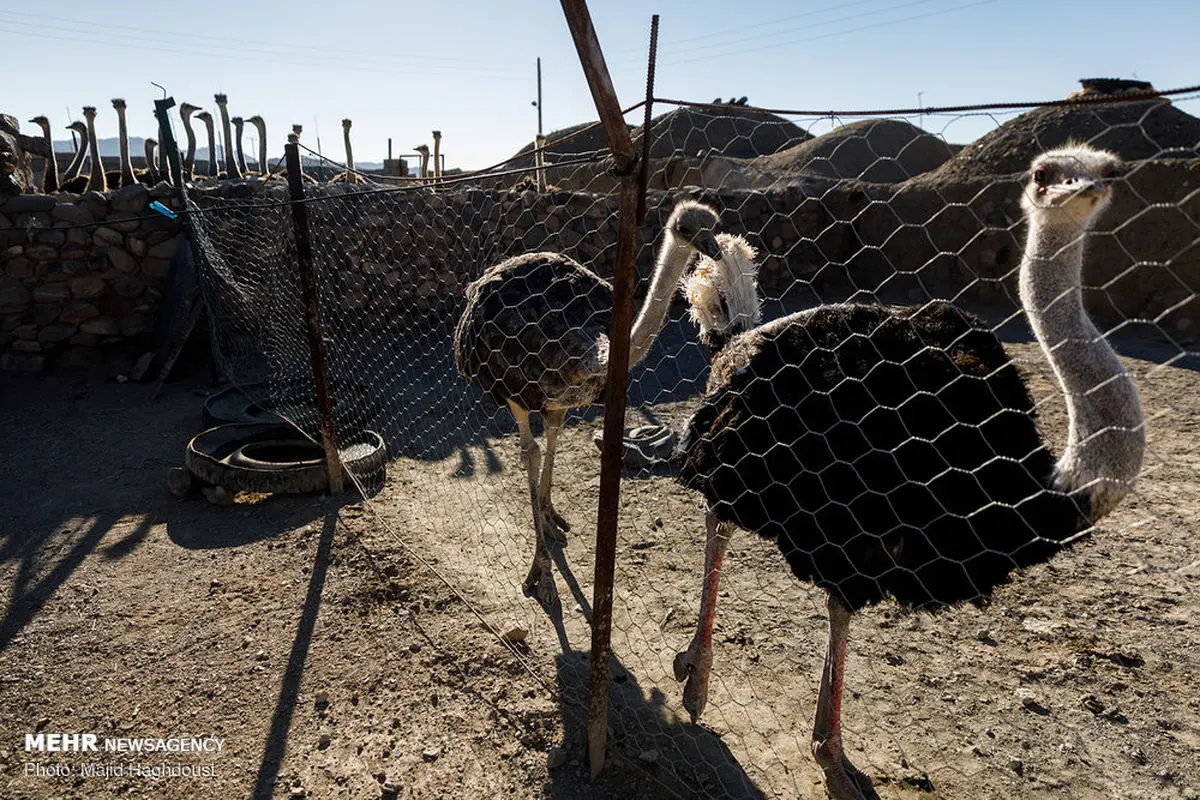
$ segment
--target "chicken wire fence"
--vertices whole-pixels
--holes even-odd
[[[1035,679],[1007,676],[1010,663],[1042,649],[1060,659],[1104,657],[1138,681],[1101,619],[1110,595],[1085,591],[1055,609],[1058,587],[1139,576],[1156,531],[1195,520],[1171,507],[1177,491],[1196,488],[1183,454],[1155,432],[1195,419],[1195,397],[1179,395],[1172,375],[1197,369],[1196,279],[1200,264],[1200,104],[1190,95],[1145,101],[860,119],[659,101],[649,146],[648,215],[638,240],[636,313],[647,302],[657,264],[681,259],[681,275],[665,284],[663,325],[631,375],[626,429],[650,426],[668,446],[647,452],[630,445],[622,487],[614,608],[610,752],[646,772],[665,796],[812,795],[826,780],[810,754],[827,632],[825,591],[795,578],[789,565],[826,583],[866,581],[865,599],[901,572],[910,587],[916,573],[898,553],[916,534],[895,507],[879,531],[866,519],[898,500],[870,482],[901,463],[914,442],[968,481],[927,473],[916,482],[958,496],[929,519],[971,520],[994,457],[963,466],[949,451],[984,446],[1027,472],[1032,462],[1008,455],[1029,429],[999,426],[1004,397],[954,422],[950,387],[1002,376],[1022,383],[1050,454],[1061,453],[1068,436],[1064,394],[1019,305],[1017,279],[1026,233],[1021,202],[1034,156],[1073,141],[1113,151],[1125,164],[1104,178],[1114,199],[1086,238],[1082,291],[1091,319],[1118,349],[1139,396],[1149,440],[1135,490],[1103,521],[1095,542],[996,590],[993,604],[926,616],[868,603],[855,618],[848,660],[844,738],[849,756],[884,792],[935,787],[951,795],[1014,794],[1068,784],[1104,795],[1117,767],[1088,760],[1088,737],[1128,735],[1154,725],[1126,703],[1124,728],[1085,706],[1041,717]],[[598,127],[550,135],[542,176],[529,149],[495,171],[390,186],[367,174],[359,184],[307,185],[305,197],[338,436],[344,448],[377,431],[388,445],[387,476],[352,473],[382,527],[439,572],[495,630],[527,629],[522,661],[556,691],[568,716],[583,711],[599,463],[596,392],[561,393],[563,385],[602,384],[611,296],[586,274],[525,268],[469,288],[490,267],[522,253],[558,252],[610,279],[616,255],[617,189]],[[245,200],[194,196],[193,234],[222,369],[231,380],[320,441],[290,202],[282,183]],[[758,509],[728,512],[749,527],[788,538],[796,517],[842,556],[840,579],[807,562],[818,544],[792,543],[786,560],[772,541],[738,530],[729,545],[719,587],[707,706],[693,725],[675,678],[675,656],[691,642],[705,578],[706,500],[737,506],[714,485],[736,479]],[[920,308],[898,331],[876,318],[836,324],[833,339],[808,339],[798,365],[777,348],[771,372],[738,381],[769,361],[731,361],[687,435],[722,344],[747,324],[848,301]],[[502,396],[549,381],[542,398],[574,406],[553,446],[537,413],[531,429],[554,454],[553,476],[528,474],[518,423]],[[697,230],[663,229],[685,198],[715,209],[726,257],[707,258]],[[841,425],[862,431],[882,417],[890,439],[835,445],[821,468],[793,452],[805,435],[833,443]],[[536,513],[548,536],[562,531],[570,546],[548,545],[557,599],[529,589]],[[911,319],[940,312],[943,299],[978,317],[978,324],[954,311],[950,340],[939,340]],[[1033,476],[998,504],[1012,512],[1000,525],[1035,524],[1020,509],[1046,475]],[[1175,541],[1153,558],[1183,566],[1200,558],[1191,542]],[[863,573],[864,537],[879,539],[889,565]],[[1105,570],[1117,538],[1133,550],[1115,574]],[[976,338],[1003,366],[962,358]],[[1134,577],[1116,595],[1173,588]],[[677,483],[679,441],[693,448],[683,467],[695,492]],[[991,558],[1004,548],[990,540],[959,558]],[[761,306],[734,325],[748,285]],[[861,417],[840,417],[836,397],[850,393]],[[489,351],[455,363],[456,325],[465,348]],[[1003,552],[1001,571],[1041,559]],[[470,296],[484,321],[459,327]],[[943,406],[905,415],[912,397]],[[888,350],[906,330],[917,351]],[[944,575],[921,590],[938,604]],[[988,587],[950,597],[984,602]],[[720,414],[751,421],[721,430]],[[740,290],[723,266],[744,269]],[[1169,761],[1177,744],[1156,742]]]

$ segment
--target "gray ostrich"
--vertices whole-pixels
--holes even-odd
[[[194,179],[194,164],[197,147],[197,142],[191,119],[193,115],[202,109],[198,106],[183,101],[180,105],[179,112],[185,132],[187,143],[185,153],[182,160],[183,175],[184,181],[190,181]]]
[[[83,167],[88,151],[87,127],[82,121],[74,121],[65,127],[79,135],[78,143],[75,155],[63,175],[60,190],[65,192],[82,193],[87,191],[88,177],[82,174]]]
[[[269,175],[270,171],[268,164],[266,132],[266,127],[265,122],[260,115],[255,115],[246,119],[246,122],[252,125],[256,128],[258,137],[259,161],[258,168],[260,176],[265,178]]]
[[[221,117],[224,152],[225,177],[233,179],[242,177],[242,173],[235,155],[232,138],[230,117],[228,111],[228,102],[227,95],[222,93],[216,93],[213,98],[218,108]]]
[[[601,395],[606,379],[613,294],[611,285],[571,258],[551,251],[520,255],[491,267],[467,288],[466,306],[454,334],[455,359],[460,374],[480,384],[499,404],[508,406],[520,429],[522,462],[526,467],[534,527],[534,560],[522,588],[549,609],[556,596],[545,540],[563,540],[570,526],[555,509],[551,497],[553,466],[557,439],[568,409],[589,405]],[[670,299],[695,252],[719,260],[723,257],[713,230],[719,218],[711,207],[689,200],[680,202],[667,219],[650,287],[631,332],[630,365],[637,364],[665,324]],[[529,424],[532,412],[542,413],[545,423],[546,453],[544,463]]]
[[[107,180],[100,155],[95,125],[97,111],[95,106],[83,106],[82,111],[86,121],[88,149],[90,161],[90,174],[87,186],[88,190],[103,192],[108,190]]]
[[[60,182],[58,168],[53,146],[53,142],[50,123],[47,117],[43,115],[33,117],[30,122],[39,126],[42,131],[43,138],[46,143],[48,155],[45,161],[42,191],[47,194],[58,191]]]
[[[124,187],[132,185],[138,181],[133,169],[128,135],[127,116],[127,102],[122,98],[113,98],[111,103],[118,116],[119,144],[120,155],[119,186]]]
[[[214,119],[209,111],[205,110],[195,114],[195,118],[204,123],[206,129],[208,150],[207,171],[209,178],[219,178]]]
[[[1065,449],[1057,461],[1037,429],[1031,395],[998,339],[981,321],[943,301],[909,309],[865,303],[822,306],[775,320],[733,339],[714,361],[706,395],[688,426],[680,482],[703,493],[708,504],[704,581],[697,631],[689,648],[675,657],[675,677],[686,681],[683,704],[696,719],[705,708],[712,660],[712,632],[721,562],[735,526],[776,541],[796,577],[826,589],[830,629],[812,736],[812,752],[826,775],[828,791],[836,800],[863,800],[874,795],[870,780],[844,757],[840,724],[844,657],[852,612],[889,597],[908,608],[933,611],[985,596],[1018,569],[1044,561],[1081,538],[1130,491],[1141,469],[1146,440],[1136,386],[1084,310],[1081,289],[1084,239],[1094,220],[1111,202],[1110,181],[1120,164],[1114,154],[1073,144],[1035,159],[1022,203],[1030,226],[1019,278],[1021,303],[1067,401],[1069,431]]]

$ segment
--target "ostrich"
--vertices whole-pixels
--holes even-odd
[[[221,118],[224,150],[225,176],[232,179],[242,178],[242,174],[237,162],[232,144],[231,128],[227,105],[227,94],[218,93],[214,95],[214,100],[218,107]]]
[[[352,124],[352,120],[348,118],[343,118],[342,123],[346,156],[346,170],[330,180],[331,183],[344,181],[350,184],[357,184],[359,181],[359,177],[355,171],[353,156],[350,137],[350,131]]]
[[[417,153],[419,153],[421,157],[419,171],[419,175],[422,183],[424,183],[428,177],[429,173],[430,149],[427,145],[421,144],[414,148]]]
[[[682,288],[689,305],[691,318],[699,325],[701,340],[715,356],[735,334],[755,327],[761,321],[761,313],[757,292],[757,252],[743,237],[722,232],[715,237],[723,255],[719,261],[704,256],[683,283]]]
[[[197,145],[196,137],[191,120],[194,113],[201,111],[200,107],[183,101],[180,106],[180,114],[187,141],[187,146],[182,163],[184,181],[191,181],[194,177],[194,164]]]
[[[51,131],[50,123],[47,117],[42,114],[29,120],[33,124],[38,125],[41,129],[47,148],[48,155],[45,160],[42,190],[47,194],[58,191],[60,182],[58,169]]]
[[[549,252],[518,255],[490,268],[467,288],[466,307],[456,327],[454,341],[456,364],[461,375],[479,383],[500,405],[507,405],[519,427],[523,462],[528,477],[535,536],[534,561],[522,586],[526,596],[535,596],[548,610],[557,596],[545,543],[549,539],[562,540],[571,527],[555,510],[550,496],[556,441],[568,409],[593,403],[604,389],[609,349],[608,335],[613,300],[611,285],[566,255]],[[695,251],[719,260],[722,254],[712,231],[719,217],[712,208],[693,201],[683,201],[674,208],[666,224],[651,284],[631,334],[630,365],[639,362],[665,323],[670,298]],[[545,421],[546,455],[544,464],[530,428],[530,413],[540,411]]]
[[[234,116],[231,121],[233,122],[236,147],[236,155],[239,173],[244,176],[250,174],[245,160],[243,148],[243,136],[245,120],[239,116]]]
[[[155,160],[155,152],[158,145],[157,140],[151,137],[144,138],[144,153],[145,161],[147,165],[146,169],[139,172],[138,177],[140,181],[149,185],[156,185],[159,181],[163,179],[157,168]]]
[[[75,121],[65,127],[79,135],[79,141],[74,157],[63,175],[60,187],[61,191],[79,194],[87,191],[88,177],[81,175],[84,162],[87,156],[87,127],[82,121]]]
[[[269,176],[270,172],[268,164],[267,150],[266,129],[265,122],[259,114],[251,117],[247,118],[246,122],[256,127],[258,135],[259,163],[259,174],[265,178]]]
[[[442,135],[440,130],[433,130],[432,135],[434,144],[432,153],[433,173],[435,185],[440,185],[440,180],[442,176],[440,153],[440,143]]]
[[[108,190],[106,176],[100,156],[95,127],[96,107],[90,106],[83,106],[82,111],[86,121],[87,136],[89,156],[91,163],[87,189],[103,192]]]
[[[864,304],[822,306],[772,321],[734,339],[714,361],[705,399],[689,423],[679,481],[707,497],[705,573],[697,631],[690,647],[675,658],[674,672],[685,685],[684,704],[695,720],[706,706],[717,585],[725,549],[734,526],[775,539],[796,576],[828,591],[829,637],[811,745],[833,798],[859,800],[871,793],[870,782],[843,755],[840,721],[845,646],[852,612],[890,596],[911,609],[932,610],[979,598],[1007,580],[1013,570],[1043,561],[1081,537],[1131,489],[1141,467],[1146,440],[1136,388],[1113,351],[1084,312],[1081,289],[1083,240],[1095,217],[1108,205],[1116,155],[1073,144],[1036,158],[1022,205],[1030,219],[1027,246],[1019,271],[1022,307],[1066,397],[1070,426],[1065,451],[1056,462],[1037,429],[1031,396],[999,341],[981,321],[942,301],[908,309]]]
[[[214,120],[210,112],[205,110],[195,114],[196,119],[200,120],[205,126],[207,135],[208,153],[207,168],[208,178],[219,178],[215,133]]]
[[[119,182],[121,187],[130,186],[137,182],[133,169],[129,145],[126,113],[127,109],[126,101],[122,98],[115,98],[111,101],[113,107],[117,114],[118,120],[120,157]]]
[[[164,181],[171,182],[172,179],[170,165],[168,161],[166,146],[158,148],[157,176],[159,181]],[[158,141],[165,141],[163,130],[160,124],[158,131]]]
[[[302,181],[315,184],[319,182],[314,177],[306,173],[303,169],[303,156],[301,153],[300,164],[300,176]],[[298,144],[303,128],[302,124],[292,124],[292,130],[293,134],[296,138]]]

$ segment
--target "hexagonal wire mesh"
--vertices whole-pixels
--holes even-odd
[[[1174,709],[1152,685],[1150,669],[1196,673],[1196,633],[1142,616],[1123,627],[1131,606],[1177,603],[1198,546],[1171,533],[1196,515],[1173,505],[1196,486],[1185,431],[1194,430],[1200,223],[1200,124],[1195,95],[1167,100],[854,120],[682,104],[655,119],[637,304],[665,310],[664,324],[630,378],[628,425],[665,425],[681,433],[685,452],[670,461],[627,469],[622,490],[614,617],[613,751],[656,773],[665,794],[714,797],[812,794],[826,779],[809,754],[827,636],[826,588],[856,611],[846,669],[845,750],[885,796],[932,784],[949,796],[1010,796],[1057,787],[1102,794],[1113,784],[1144,796],[1200,773],[1171,726],[1200,724],[1195,705]],[[498,171],[387,185],[309,185],[306,195],[339,434],[345,444],[369,429],[382,433],[392,458],[387,485],[367,487],[378,519],[436,568],[494,627],[529,627],[528,665],[556,687],[567,710],[582,709],[599,459],[593,440],[607,348],[606,278],[614,272],[617,189],[591,128],[547,147],[546,191],[539,191],[528,149]],[[317,437],[289,211],[283,185],[252,201],[202,199],[197,224],[205,288],[226,373]],[[1030,184],[1033,157],[1073,140],[1113,151],[1125,165],[1094,177],[1112,187],[1112,202],[1087,233],[1040,235],[1030,297],[1042,334],[1064,356],[1051,365],[1020,304],[1017,286],[1028,224],[1021,203],[1084,173],[1088,154],[1059,159]],[[707,505],[748,530],[733,534],[718,589],[707,705],[699,726],[688,721],[671,662],[692,636],[704,578]],[[698,199],[718,212],[717,231],[740,235],[755,250],[762,330],[727,345],[730,318],[745,311],[747,278],[702,257],[697,231],[663,227],[682,198]],[[550,547],[566,612],[543,614],[521,590],[534,552],[531,482],[573,526],[571,548]],[[557,441],[552,479],[524,469],[521,438],[506,396],[532,408],[572,405]],[[1089,316],[1120,356],[1112,361],[1074,315],[1058,314],[1083,240],[1082,297]],[[1086,487],[1068,497],[1050,473],[1068,441],[1068,408],[1055,369],[1071,386],[1074,459],[1060,473]],[[479,277],[506,258],[536,251],[565,254],[595,273],[544,260]],[[1164,772],[1129,775],[1119,753],[1152,749]],[[1126,471],[1137,483],[1094,532],[1082,520],[1104,510]],[[883,596],[926,607],[974,600],[947,613],[912,614]],[[1141,428],[1121,366],[1138,391],[1148,445],[1139,470]],[[551,534],[560,528],[547,503],[537,517]],[[454,331],[469,305],[456,364]],[[657,267],[678,272],[650,288]]]

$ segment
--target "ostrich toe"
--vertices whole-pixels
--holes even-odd
[[[523,583],[523,592],[526,597],[534,597],[546,612],[550,612],[559,602],[557,590],[550,562],[540,563],[535,562]]]
[[[825,774],[827,791],[832,800],[880,800],[874,789],[872,779],[856,767],[840,752],[836,752],[825,742],[813,744],[813,754]]]
[[[694,642],[687,650],[677,654],[673,663],[673,671],[677,681],[686,681],[683,693],[683,703],[693,722],[697,721],[706,706],[711,664],[711,653],[706,656]]]

